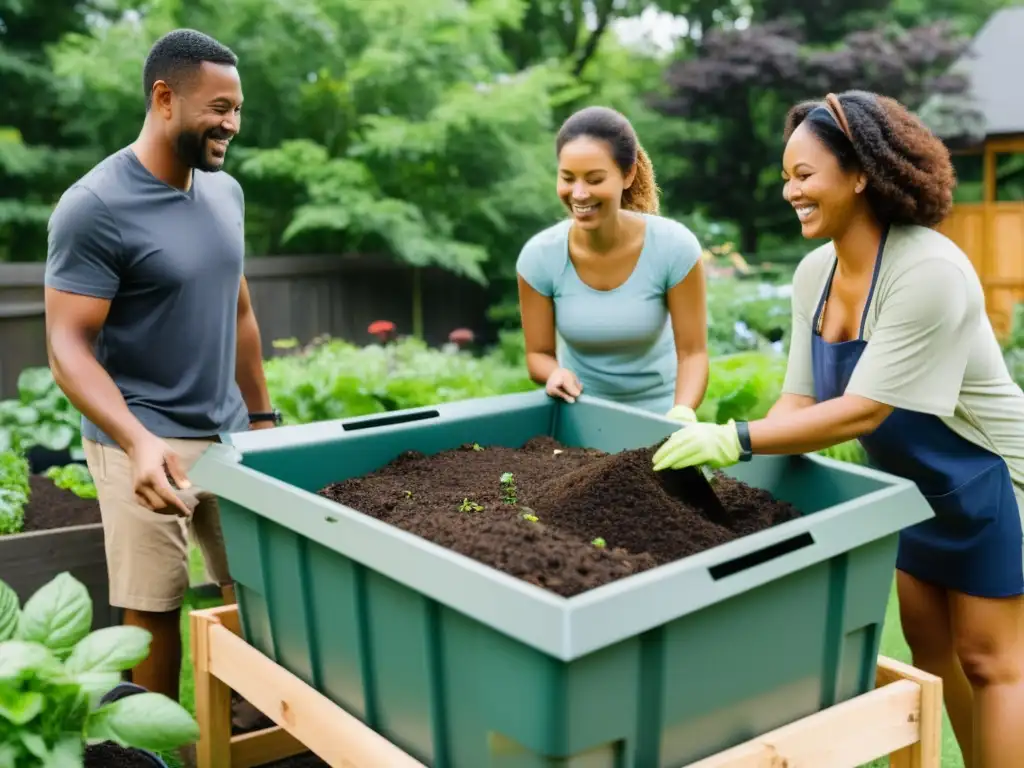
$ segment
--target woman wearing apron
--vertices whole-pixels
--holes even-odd
[[[803,454],[858,438],[876,468],[913,480],[932,506],[936,517],[901,532],[896,573],[902,626],[916,665],[943,678],[947,709],[967,768],[1018,768],[1024,765],[1024,546],[1021,517],[1024,499],[1024,394],[1010,376],[985,311],[983,290],[970,261],[954,243],[932,229],[948,212],[955,180],[946,148],[918,120],[892,99],[856,91],[793,107],[787,122],[783,171],[785,199],[794,206],[805,237],[829,239],[802,260],[794,276],[792,337],[783,394],[764,419],[748,423],[696,424],[680,429],[654,455],[655,470],[706,464],[721,467],[760,454]]]

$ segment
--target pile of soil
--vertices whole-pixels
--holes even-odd
[[[374,473],[329,485],[318,491],[321,495],[555,593],[568,597],[799,517],[799,510],[765,492],[716,472],[715,490],[727,513],[720,521],[697,501],[668,488],[670,475],[652,471],[653,447],[608,454],[591,449],[569,448],[548,437],[537,437],[519,449],[468,445],[429,456],[407,451]],[[505,472],[514,475],[515,503],[509,503],[500,479]]]
[[[84,768],[156,768],[159,764],[146,754],[136,750],[124,748],[112,742],[103,742],[96,744],[88,745],[84,751]]]
[[[30,499],[24,511],[24,532],[55,529],[101,522],[100,509],[97,499],[82,499],[70,491],[58,487],[48,478],[42,475],[33,475],[29,477],[30,487]]]

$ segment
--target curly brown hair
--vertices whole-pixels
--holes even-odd
[[[798,126],[806,122],[809,129],[835,156],[844,170],[862,169],[868,177],[868,200],[875,214],[882,222],[933,227],[942,221],[950,211],[956,178],[947,147],[908,109],[892,98],[865,91],[853,90],[837,95],[840,111],[838,123],[835,112],[823,101],[805,101],[793,107],[787,115],[784,136],[786,142]],[[846,122],[845,131],[840,122]]]
[[[655,214],[660,210],[659,193],[651,160],[639,143],[635,130],[626,117],[617,111],[606,107],[595,106],[581,109],[568,118],[561,127],[556,138],[556,154],[560,153],[565,144],[583,136],[606,142],[619,169],[625,176],[635,165],[636,171],[632,185],[622,191],[621,206],[627,210]]]

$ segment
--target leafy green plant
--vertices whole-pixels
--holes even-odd
[[[478,512],[484,510],[483,506],[466,498],[465,498],[459,506],[459,511],[464,512]]]
[[[69,465],[51,467],[45,472],[45,476],[53,481],[57,487],[67,490],[84,499],[97,499],[97,493],[91,473],[85,465],[77,464],[67,464]]]
[[[606,548],[606,543],[604,539],[600,537],[598,537],[591,542],[594,547],[601,548]]]
[[[502,500],[505,504],[515,505],[517,501],[517,492],[514,475],[510,472],[505,472],[500,477],[500,481],[503,495]]]
[[[48,367],[34,367],[24,369],[18,377],[18,397],[0,401],[0,451],[12,449],[23,452],[36,445],[55,451],[70,449],[75,460],[83,457],[80,426],[81,416],[55,383]]]
[[[21,532],[24,521],[24,508],[28,503],[30,495],[29,473],[30,474],[29,462],[20,454],[13,451],[0,452],[0,535],[7,535]]]
[[[300,424],[383,412],[536,389],[523,364],[508,364],[498,351],[485,356],[476,356],[464,351],[441,351],[411,336],[388,342],[387,347],[377,344],[361,347],[339,340],[323,340],[298,352],[266,361],[265,370],[271,397],[288,423]]]
[[[752,420],[764,417],[780,395],[786,368],[786,358],[782,354],[759,352],[745,352],[715,358],[710,361],[709,381],[705,398],[696,412],[699,420],[725,424],[729,419],[742,420]]]
[[[121,681],[121,674],[147,657],[152,636],[144,630],[129,626],[114,626],[90,632],[93,607],[86,587],[65,571],[41,588],[20,607],[16,593],[6,584],[0,581],[0,765],[22,768],[82,767],[85,744],[108,740],[123,746],[163,752],[198,740],[199,726],[181,705],[158,693],[142,693],[101,705],[101,698]]]

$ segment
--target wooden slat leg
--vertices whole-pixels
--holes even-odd
[[[921,696],[919,722],[920,740],[890,755],[890,768],[939,768],[941,759],[943,699],[941,678],[895,660],[879,656],[878,679],[880,684],[897,679],[911,680],[920,686]]]
[[[196,717],[200,730],[200,738],[196,749],[197,768],[231,768],[231,691],[228,685],[210,674],[208,637],[210,626],[220,625],[215,616],[205,612],[193,612],[190,617],[191,633],[191,646],[193,661]]]

